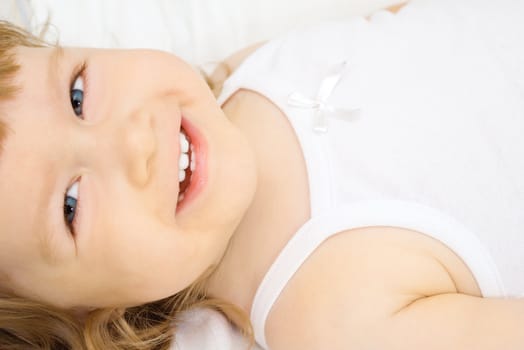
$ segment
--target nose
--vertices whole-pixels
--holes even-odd
[[[127,171],[131,182],[138,186],[143,186],[148,183],[151,173],[151,162],[156,150],[156,136],[154,130],[154,120],[151,110],[141,109],[132,113],[127,120],[123,121],[122,130],[122,147],[127,165]]]

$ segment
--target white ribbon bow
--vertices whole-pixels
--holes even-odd
[[[343,61],[342,63],[336,65],[330,73],[322,81],[319,89],[315,98],[309,98],[298,92],[294,92],[289,95],[287,102],[289,106],[300,108],[313,109],[315,114],[314,116],[313,131],[320,133],[326,133],[328,130],[327,116],[339,118],[345,120],[350,120],[356,118],[361,110],[336,107],[326,102],[339,82],[347,65],[347,61]]]

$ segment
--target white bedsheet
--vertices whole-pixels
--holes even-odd
[[[249,345],[247,340],[220,314],[214,310],[206,309],[196,309],[187,313],[183,318],[183,322],[178,325],[175,340],[172,345],[170,350],[212,350],[247,350]],[[251,350],[261,350],[256,344]]]

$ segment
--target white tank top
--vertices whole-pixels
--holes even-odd
[[[311,253],[330,235],[353,228],[372,226],[394,226],[418,231],[444,243],[464,261],[475,277],[484,297],[520,297],[524,294],[524,114],[524,1],[519,0],[421,0],[412,2],[395,15],[385,11],[375,14],[369,21],[360,18],[306,28],[270,42],[249,57],[225,83],[218,103],[222,104],[239,88],[253,90],[271,100],[289,119],[300,143],[305,159],[310,189],[311,217],[291,239],[268,271],[256,294],[251,315],[257,342],[266,349],[264,325],[272,306],[289,280]]]

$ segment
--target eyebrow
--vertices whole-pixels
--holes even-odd
[[[48,83],[58,91],[59,87],[59,80],[58,76],[65,54],[65,50],[59,46],[55,46],[53,49],[51,54],[49,58],[48,70],[47,75]]]
[[[1,157],[4,147],[8,134],[9,131],[13,132],[12,131],[12,130],[9,126],[4,120],[0,119],[0,160],[1,162]],[[4,116],[4,112],[2,109],[0,112],[0,118]]]
[[[53,231],[59,229],[54,225],[50,224],[49,216],[55,213],[50,213],[55,207],[50,201],[52,191],[54,186],[51,185],[53,177],[57,170],[51,167],[44,172],[45,174],[42,184],[38,204],[48,209],[42,212],[46,214],[41,219],[47,221],[45,228],[40,236],[41,244],[40,248],[41,254],[45,261],[54,266],[57,262],[56,248],[53,243],[56,239],[56,235]],[[47,79],[47,83],[53,91],[60,93],[60,80],[59,75],[64,56],[64,49],[59,46],[55,46],[52,51],[48,59]]]
[[[1,156],[5,139],[6,139],[7,130],[7,126],[1,119],[0,121],[0,156]]]

